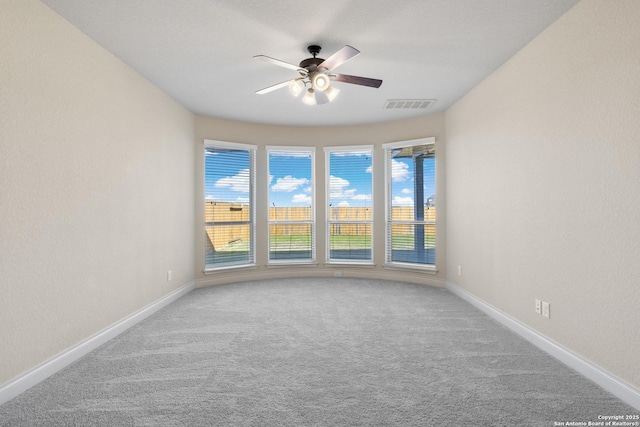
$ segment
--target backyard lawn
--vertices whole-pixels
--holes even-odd
[[[311,258],[312,244],[310,235],[291,234],[293,235],[274,234],[270,236],[270,259],[290,260]],[[371,259],[371,235],[356,235],[336,234],[330,236],[330,243],[329,248],[331,258],[346,259]],[[239,239],[206,254],[206,261],[207,265],[220,264],[231,264],[248,263],[250,249],[248,240]],[[410,235],[392,236],[392,256],[394,260],[403,261],[415,258],[414,237]],[[431,235],[425,235],[425,249],[432,250],[435,246],[435,237]]]

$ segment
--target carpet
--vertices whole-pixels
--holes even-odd
[[[556,423],[598,421],[598,415],[633,414],[637,411],[505,328],[445,289],[391,281],[339,278],[304,278],[237,283],[194,290],[58,373],[0,407],[0,426],[552,426]]]

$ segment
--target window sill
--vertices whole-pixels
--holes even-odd
[[[371,268],[375,268],[376,266],[375,264],[371,263],[360,262],[338,261],[331,261],[333,262],[328,262],[324,263],[324,266],[331,267],[356,267]]]
[[[203,272],[204,275],[209,275],[222,272],[242,270],[252,270],[257,268],[259,266],[256,264],[247,264],[245,265],[238,265],[221,267],[205,270]]]
[[[271,262],[267,264],[267,268],[277,268],[298,267],[317,267],[318,263],[314,261],[310,261],[294,262],[288,261],[280,263],[276,262]]]
[[[424,272],[428,274],[435,274],[439,273],[435,266],[431,265],[423,265],[404,263],[390,263],[384,265],[384,269],[395,270],[412,270]]]

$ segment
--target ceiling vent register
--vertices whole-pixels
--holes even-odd
[[[428,109],[432,104],[437,101],[434,99],[388,99],[384,105],[384,109]]]

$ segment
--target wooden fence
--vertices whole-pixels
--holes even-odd
[[[249,239],[250,228],[248,224],[250,214],[248,205],[225,202],[205,201],[205,213],[206,231],[208,238],[207,244],[214,248],[218,249],[237,241]],[[310,207],[269,207],[269,221],[310,221],[312,212]],[[371,219],[371,207],[331,207],[329,213],[329,221],[365,221]],[[367,224],[354,224],[344,223],[331,225],[331,234],[352,235],[371,235],[371,226]],[[308,224],[271,224],[270,235],[301,235],[308,234],[310,229]],[[392,218],[396,221],[410,221],[414,219],[414,209],[410,206],[394,206],[392,210]],[[436,208],[432,206],[424,206],[424,220],[432,223],[425,226],[425,234],[430,235],[435,235]],[[411,235],[415,232],[412,225],[394,227],[392,231],[393,236]],[[218,226],[215,233],[211,223],[222,223],[232,223],[222,227]],[[244,224],[232,225],[242,222],[248,223]]]

